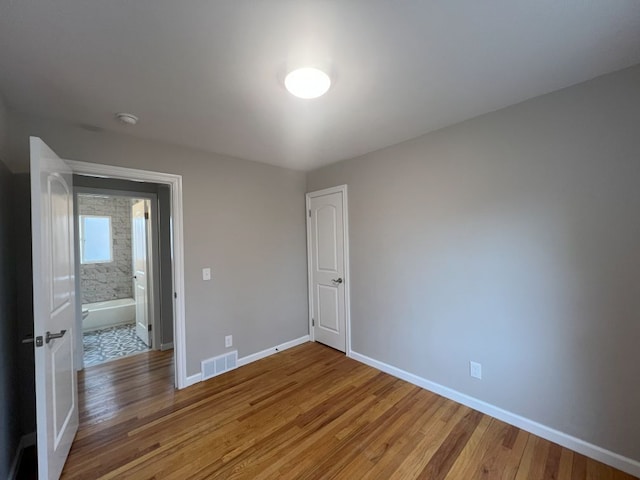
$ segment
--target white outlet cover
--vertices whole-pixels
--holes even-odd
[[[482,379],[482,368],[481,364],[476,362],[470,361],[470,376],[474,378],[481,379]]]
[[[202,268],[202,278],[204,281],[208,281],[211,280],[211,268],[206,267],[208,268]]]
[[[233,343],[233,340],[232,335],[227,335],[229,336],[225,336],[225,347],[231,347]]]

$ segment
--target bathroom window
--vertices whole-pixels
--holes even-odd
[[[79,219],[80,221],[80,255],[82,264],[101,263],[109,263],[113,261],[111,216],[80,215]]]

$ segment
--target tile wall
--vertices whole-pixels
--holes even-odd
[[[80,264],[80,268],[82,300],[83,304],[123,298],[133,298],[131,232],[131,209],[132,199],[126,197],[78,195],[78,215],[106,215],[111,216],[113,240],[113,263]]]

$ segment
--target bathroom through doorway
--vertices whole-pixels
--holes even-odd
[[[77,212],[80,290],[82,309],[83,362],[86,367],[146,351],[154,347],[153,331],[156,314],[154,266],[158,248],[155,231],[152,199],[79,190],[77,194]]]

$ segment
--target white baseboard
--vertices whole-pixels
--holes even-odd
[[[16,478],[22,457],[23,451],[27,448],[36,444],[36,432],[31,432],[31,433],[24,435],[21,437],[9,472],[8,479],[11,480],[17,479]]]
[[[160,344],[160,350],[163,351],[170,350],[174,348],[174,343],[172,342],[167,342],[169,343]]]
[[[462,393],[395,367],[353,351],[351,351],[351,358],[365,364],[413,384],[505,422],[550,441],[635,476],[640,477],[640,461],[631,459],[562,432]]]
[[[184,388],[191,386],[202,381],[202,373],[199,373],[186,377]]]
[[[237,367],[240,367],[287,349],[300,345],[309,341],[309,335],[308,335],[292,340],[250,355],[237,359]],[[189,386],[193,385],[202,381],[202,372],[186,377],[185,388]]]
[[[238,359],[238,367],[243,366],[258,360],[262,359],[279,352],[300,345],[309,341],[309,334],[304,336],[264,350],[244,357]]]

